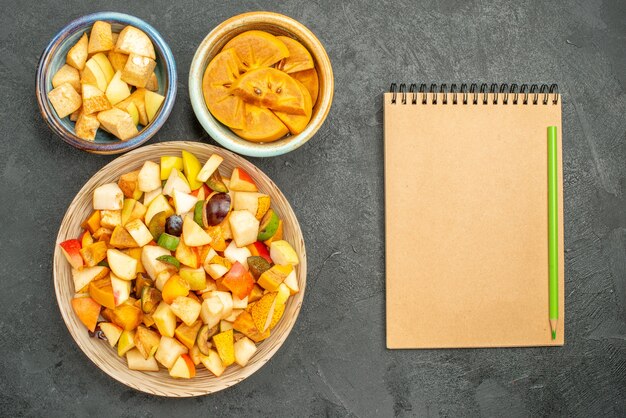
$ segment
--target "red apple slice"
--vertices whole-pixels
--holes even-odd
[[[245,191],[254,192],[259,191],[257,187],[251,176],[244,170],[242,168],[236,167],[233,171],[231,176],[230,185],[230,189],[236,191]]]
[[[81,243],[76,239],[72,239],[63,242],[59,244],[63,253],[67,260],[74,269],[82,269],[83,265],[83,260],[79,252],[81,248]]]

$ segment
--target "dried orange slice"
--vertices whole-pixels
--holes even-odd
[[[245,129],[232,129],[234,133],[244,139],[255,142],[271,142],[279,139],[285,136],[289,131],[285,125],[281,121],[273,112],[265,108],[247,104],[245,106]]]
[[[206,105],[214,117],[224,124],[231,128],[239,129],[243,129],[245,125],[244,104],[241,98],[231,94],[230,89],[243,70],[241,63],[233,48],[224,50],[214,57],[207,67],[203,77],[203,93]]]
[[[315,106],[317,99],[319,88],[319,83],[317,71],[314,68],[307,70],[291,73],[290,76],[295,79],[302,83],[306,88],[310,94],[313,106]]]
[[[311,119],[312,111],[312,102],[311,97],[306,88],[302,83],[296,81],[304,95],[305,101],[305,115],[295,115],[283,112],[274,111],[274,113],[285,125],[289,130],[290,133],[294,135],[301,133],[306,127]]]
[[[262,67],[269,67],[289,55],[289,51],[285,44],[272,35],[266,32],[255,30],[242,33],[233,38],[224,46],[223,50],[234,48],[245,70],[249,70]]]
[[[278,62],[276,68],[287,73],[296,72],[314,68],[314,64],[313,59],[309,51],[299,42],[291,38],[284,36],[278,36],[277,38],[284,43],[289,51],[289,56]]]
[[[277,111],[300,115],[305,115],[305,101],[304,96],[297,82],[287,74],[274,68],[261,68],[245,72],[232,86],[231,91],[233,95],[240,97],[247,103]]]

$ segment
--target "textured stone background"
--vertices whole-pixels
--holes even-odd
[[[453,0],[413,2],[319,1],[306,0],[242,2],[220,1],[139,1],[65,2],[3,0],[0,18],[0,133],[0,212],[3,216],[0,243],[0,416],[229,416],[505,416],[624,416],[626,412],[626,133],[626,1],[481,1]],[[39,115],[34,94],[36,64],[43,48],[60,28],[78,16],[102,9],[131,13],[150,22],[164,35],[175,55],[179,71],[179,91],[173,114],[152,142],[189,139],[212,143],[195,119],[189,102],[186,79],[194,50],[204,36],[222,20],[244,11],[273,10],[292,16],[311,28],[325,45],[334,65],[336,88],[334,104],[325,125],[307,145],[284,157],[252,160],[275,180],[292,203],[304,231],[310,264],[307,292],[300,318],[284,346],[269,363],[245,382],[218,394],[197,399],[169,400],[144,395],[117,383],[95,367],[74,344],[62,321],[53,293],[51,260],[57,229],[70,200],[91,175],[113,158],[80,153],[53,136]],[[567,344],[561,349],[533,348],[527,349],[386,351],[384,341],[384,322],[382,106],[381,95],[392,81],[422,82],[557,82],[563,94],[564,135]]]

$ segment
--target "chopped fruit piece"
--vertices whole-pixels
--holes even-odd
[[[277,292],[266,293],[259,301],[257,301],[250,311],[255,325],[258,330],[262,332],[268,331],[273,318],[276,302]]]
[[[319,89],[319,81],[317,71],[314,69],[307,70],[291,73],[290,76],[301,83],[306,88],[309,93],[311,97],[312,102],[312,106],[315,106],[318,97]]]
[[[196,372],[194,363],[191,359],[188,354],[182,354],[176,361],[172,367],[169,371],[170,376],[176,378],[184,378],[189,379],[195,377]]]
[[[175,335],[176,321],[176,317],[168,304],[162,301],[151,316],[155,323],[160,334],[164,337],[172,337]]]
[[[96,136],[97,130],[101,124],[95,115],[87,115],[81,112],[78,117],[76,121],[75,128],[75,132],[78,137],[85,140],[94,141]]]
[[[101,305],[89,297],[78,297],[80,298],[75,298],[71,301],[73,309],[81,322],[92,332],[94,333],[98,318],[100,314]]]
[[[121,72],[121,80],[122,80],[130,85],[143,88],[148,82],[156,66],[156,61],[153,59],[133,53],[130,53],[123,69]],[[146,99],[146,110],[148,110],[148,99]],[[148,90],[146,93],[146,98],[148,93],[155,94]],[[150,112],[148,112],[148,117],[151,122]]]
[[[65,83],[69,83],[76,91],[77,93],[81,91],[80,78],[79,73],[77,69],[69,65],[65,64],[56,72],[52,79],[52,84],[53,88],[59,87],[61,85]]]
[[[233,265],[229,272],[224,277],[222,284],[230,290],[232,294],[240,299],[242,299],[248,296],[255,284],[254,279],[250,273],[246,270],[242,264],[237,261]]]
[[[123,192],[116,183],[108,183],[95,188],[93,196],[93,208],[96,210],[121,210],[123,207]],[[100,223],[100,214],[98,214],[98,226]]]
[[[162,104],[165,99],[165,97],[159,94],[152,91],[146,90],[144,94],[145,94],[145,105],[147,117],[149,122],[152,122],[155,118]]]
[[[220,332],[224,332],[233,329],[232,324],[232,323],[225,320],[221,320],[219,325],[220,331]]]
[[[224,306],[221,299],[217,295],[212,295],[204,300],[202,303],[201,314],[202,321],[206,324],[211,328],[216,326],[222,318],[222,314],[224,311]]]
[[[83,259],[80,254],[81,244],[77,239],[70,239],[59,244],[62,252],[67,260],[70,264],[72,268],[77,269],[81,269],[83,266]]]
[[[93,54],[99,52],[112,50],[114,46],[112,36],[112,31],[111,24],[107,22],[101,21],[96,21],[92,26],[88,44],[88,54]]]
[[[206,182],[213,173],[214,171],[218,169],[219,165],[223,162],[223,157],[216,154],[212,154],[200,171],[196,176],[196,180],[200,182]]]
[[[247,259],[249,270],[255,279],[259,279],[263,273],[270,269],[271,265],[267,260],[262,257],[258,256],[252,256]]]
[[[234,354],[236,363],[242,367],[246,366],[250,360],[257,350],[256,344],[247,337],[243,337],[234,343]]]
[[[207,285],[206,279],[206,275],[205,271],[202,267],[194,268],[187,266],[185,266],[180,268],[179,274],[182,278],[188,282],[190,286],[190,290],[197,291],[205,289]],[[179,260],[181,259],[177,257]]]
[[[84,83],[82,85],[82,112],[87,115],[111,109],[111,105],[105,95],[104,90],[90,84]],[[104,129],[109,130],[109,127],[103,123],[101,119],[98,117],[99,122],[103,125]]]
[[[259,220],[254,217],[251,213],[245,210],[240,211],[234,211],[230,213],[229,220],[234,239],[238,247],[244,247],[257,241],[257,237],[259,228]]]
[[[280,304],[276,301],[272,317],[269,326],[268,330],[272,330],[278,323],[282,317],[284,313],[285,309],[285,305],[284,304]]]
[[[183,161],[181,157],[171,156],[162,156],[160,162],[161,162],[160,167],[161,167],[160,176],[161,180],[167,180],[170,176],[171,171],[175,168],[179,171],[183,171]]]
[[[117,108],[112,108],[98,113],[98,120],[105,129],[119,139],[125,141],[135,136],[139,133],[137,128],[130,114]]]
[[[175,256],[180,262],[180,263],[192,268],[196,268],[199,264],[198,255],[196,251],[192,248],[187,246],[182,239],[177,246]]]
[[[273,241],[280,240],[283,238],[283,224],[282,220],[279,220],[279,224],[277,229],[274,235],[268,239],[263,241],[263,242],[266,246],[270,246]]]
[[[165,232],[165,227],[168,217],[166,211],[161,211],[152,216],[148,224],[148,228],[150,232],[153,239],[158,242],[159,237]]]
[[[109,242],[112,232],[109,228],[101,227],[93,234],[93,238],[99,241]]]
[[[105,94],[110,103],[114,105],[129,97],[131,93],[130,89],[127,83],[121,79],[122,75],[122,71],[117,71],[114,76],[111,80],[107,87]]]
[[[137,260],[125,254],[118,250],[114,249],[109,249],[107,252],[107,259],[111,269],[115,275],[122,279],[127,280],[132,280],[135,278],[137,271]]]
[[[181,215],[191,211],[194,207],[197,201],[196,197],[186,193],[180,191],[175,189],[174,191],[173,198],[175,208],[177,214]]]
[[[280,220],[276,214],[273,209],[269,209],[264,216],[261,221],[259,228],[259,232],[257,238],[260,241],[264,241],[270,238],[277,232],[280,222]]]
[[[270,332],[266,330],[265,332],[260,332],[255,325],[252,316],[249,312],[243,311],[236,319],[233,324],[233,329],[240,332],[255,342],[259,342],[269,337],[270,336]]]
[[[201,356],[200,359],[203,365],[217,377],[221,376],[226,368],[223,364],[221,359],[217,352],[211,349],[208,356]]]
[[[159,305],[162,300],[161,292],[157,289],[151,286],[143,286],[141,293],[141,303],[142,311],[146,314],[152,314],[157,306]]]
[[[141,88],[138,88],[126,99],[122,101],[115,105],[116,107],[129,113],[131,113],[130,107],[132,103],[134,105],[137,111],[138,122],[144,126],[148,124],[148,119],[146,111],[145,102],[145,89]]]
[[[66,62],[70,65],[78,70],[83,70],[88,56],[88,37],[86,33],[84,33],[79,40],[68,52],[66,58]]]
[[[220,192],[213,192],[210,196],[204,203],[204,205],[200,212],[201,222],[196,219],[196,215],[194,212],[194,220],[200,225],[206,227],[221,225],[229,214],[232,207],[231,202],[231,198],[229,194]]]
[[[162,193],[167,196],[173,196],[174,190],[178,190],[185,193],[191,193],[191,189],[187,180],[183,174],[174,166],[171,170],[167,181],[163,187]]]
[[[93,238],[91,234],[91,233],[87,230],[83,232],[79,238],[81,242],[81,246],[84,247],[90,245],[94,242]]]
[[[251,256],[251,251],[246,247],[238,248],[234,241],[231,241],[230,243],[224,251],[224,257],[228,259],[232,263],[239,262],[247,271],[248,267],[247,259]]]
[[[102,227],[112,230],[116,227],[121,225],[121,210],[101,210],[101,218],[100,223]]]
[[[217,192],[224,193],[228,193],[229,191],[223,180],[219,170],[215,170],[206,182],[207,186],[211,189]]]
[[[186,245],[193,247],[201,246],[212,243],[212,237],[204,231],[193,219],[194,218],[189,215],[184,218],[183,224],[183,239]]]
[[[135,348],[134,340],[135,330],[128,331],[124,330],[120,336],[118,343],[118,356],[122,357],[123,356],[132,349]]]
[[[171,251],[175,251],[179,245],[180,241],[179,238],[166,233],[162,233],[159,237],[158,241],[158,245],[162,247]],[[157,258],[157,260],[168,263],[172,265],[175,265],[178,270],[180,263],[177,259],[175,264],[169,259],[161,259],[161,257],[172,257],[169,255],[164,255]]]
[[[289,288],[291,295],[293,295],[299,292],[299,287],[298,283],[295,268],[287,277],[284,281],[283,283]]]
[[[104,73],[107,84],[110,84],[112,79],[114,78],[115,72],[110,62],[107,57],[104,53],[96,53],[92,57],[96,62]]]
[[[125,353],[129,370],[148,371],[157,372],[159,371],[159,367],[156,359],[152,356],[146,359],[141,354],[138,349],[132,349]]]
[[[262,242],[258,241],[254,243],[247,246],[253,256],[259,256],[265,259],[268,263],[272,263],[273,262],[270,256],[269,250]]]
[[[95,210],[81,225],[82,228],[86,229],[93,234],[94,232],[100,228],[100,221],[101,217],[100,212],[101,211]]]
[[[246,171],[239,167],[233,169],[230,181],[230,188],[235,191],[253,192],[257,192],[258,188],[250,175]]]
[[[126,54],[114,51],[109,51],[107,55],[108,59],[112,66],[115,71],[122,71],[128,59],[128,54]]]
[[[287,127],[292,135],[296,135],[304,131],[308,125],[312,115],[313,103],[310,94],[304,85],[298,82],[297,82],[302,92],[304,99],[304,103],[305,115],[295,115],[284,112],[274,111],[274,113]]]
[[[276,264],[268,270],[261,274],[258,280],[258,284],[266,290],[273,292],[277,290],[280,285],[287,277],[293,270],[292,265],[280,265]]]
[[[274,263],[284,265],[288,264],[295,265],[299,263],[298,255],[293,248],[288,242],[283,240],[271,242],[270,249],[270,255]]]
[[[102,278],[104,279],[95,280],[89,283],[89,296],[95,301],[101,305],[111,309],[115,309],[115,302],[110,278]]]
[[[196,156],[191,153],[187,151],[183,150],[182,154],[184,173],[189,183],[191,190],[196,190],[202,186],[202,182],[197,180],[197,176],[201,170],[202,167]]]
[[[135,333],[134,339],[134,343],[136,347],[145,359],[147,359],[153,356],[158,348],[161,336],[158,333],[140,325],[137,329]]]
[[[81,97],[72,86],[71,84],[66,82],[66,83],[60,85],[49,92],[48,97],[57,114],[60,118],[64,118],[77,110],[81,107],[82,103]]]
[[[162,290],[162,298],[166,303],[171,304],[177,297],[182,296],[187,296],[189,292],[189,284],[183,279],[179,275],[175,274],[168,279],[164,286]]]
[[[132,26],[128,25],[120,32],[114,51],[126,54],[134,53],[143,56],[148,57],[155,60],[156,58],[154,47],[149,37],[142,31]]]
[[[123,193],[126,198],[131,198],[136,200],[140,197],[142,192],[139,190],[138,183],[138,177],[140,170],[136,170],[122,175],[121,174],[118,184]]]
[[[146,245],[151,242],[153,238],[151,233],[147,226],[139,219],[135,219],[127,223],[126,223],[124,227],[132,237],[136,241],[138,245],[136,246],[142,247]]]
[[[121,335],[123,330],[115,324],[108,322],[102,322],[98,325],[106,337],[111,347],[114,347],[117,343]]]
[[[285,304],[291,294],[290,289],[286,286],[284,282],[278,286],[277,293],[278,291],[278,293],[276,301],[277,305]]]
[[[139,190],[145,192],[149,192],[158,188],[161,187],[160,172],[160,166],[152,161],[146,161],[142,167],[138,175],[138,184]]]
[[[272,142],[282,138],[289,133],[288,129],[272,111],[266,108],[245,103],[245,129],[231,129],[235,134],[244,139],[254,142],[263,143]]]
[[[171,268],[168,264],[158,261],[157,257],[164,255],[170,255],[170,251],[161,247],[154,245],[147,245],[142,248],[141,262],[145,269],[147,274],[152,280],[156,280],[158,274],[162,272]]]
[[[209,350],[211,349],[212,345],[210,341],[215,334],[216,334],[218,330],[216,326],[203,325],[200,329],[197,335],[196,343],[199,350],[203,355],[209,355]]]
[[[277,36],[278,39],[283,42],[289,51],[289,55],[281,60],[276,66],[276,68],[287,73],[291,73],[315,68],[314,65],[313,59],[309,51],[299,42],[289,37],[283,36]]]
[[[189,297],[179,296],[174,299],[170,307],[174,314],[183,321],[186,325],[190,326],[194,324],[198,318],[200,314],[201,308],[201,304],[197,301]]]
[[[231,88],[232,94],[241,98],[246,102],[247,110],[249,105],[257,106],[266,110],[278,111],[296,115],[306,115],[306,102],[302,91],[298,82],[285,73],[274,68],[268,67],[251,70],[245,73],[234,82]]]
[[[175,337],[182,343],[190,350],[192,350],[196,341],[199,331],[202,326],[202,321],[197,321],[189,327],[186,323],[182,323],[176,328],[175,333]]]
[[[274,36],[266,32],[257,30],[252,30],[240,34],[233,38],[223,47],[223,51],[233,48],[237,56],[241,57],[241,62],[245,71],[261,67],[268,67],[289,56],[289,51],[285,44]]]
[[[255,192],[236,192],[233,202],[233,206],[234,210],[247,210],[260,220],[268,211],[270,204],[270,197],[267,195]]]
[[[132,248],[140,246],[124,227],[120,226],[116,226],[111,236],[109,243],[112,246],[116,248],[123,249]]]
[[[235,310],[239,310],[244,309],[247,307],[248,303],[248,295],[244,298],[238,298],[237,296],[233,295],[233,311]]]
[[[150,91],[157,92],[159,89],[159,84],[158,79],[155,73],[153,72],[150,76],[147,83],[146,84],[145,88]]]
[[[190,349],[189,353],[190,357],[195,365],[198,366],[201,362],[201,357],[205,357],[200,352],[197,346],[192,346],[194,347]]]
[[[72,269],[72,277],[73,279],[75,292],[79,292],[83,289],[93,280],[97,280],[109,274],[109,268],[101,266],[96,266],[92,267],[83,268],[82,270]]]
[[[157,256],[157,260],[171,265],[178,271],[180,267],[180,263],[174,256],[168,255],[163,255],[158,257]],[[166,235],[168,234],[164,234],[162,236]]]
[[[131,282],[120,279],[113,274],[111,274],[110,277],[113,293],[115,304],[115,306],[119,306],[130,298]]]
[[[165,212],[165,218],[169,217],[175,213],[174,210],[170,205],[164,195],[159,194],[152,200],[148,206],[147,211],[145,215],[145,224],[150,225],[151,218],[156,214],[161,212]]]
[[[181,216],[177,215],[171,215],[166,219],[165,228],[165,232],[171,235],[179,237],[182,233],[182,229],[183,221]]]
[[[110,313],[110,320],[114,323],[122,328],[127,331],[136,329],[138,325],[142,322],[142,318],[143,314],[141,309],[131,304],[123,304],[114,308]]]
[[[263,296],[264,290],[259,286],[255,284],[255,285],[248,298],[248,303],[249,303],[248,307],[254,302],[258,301]]]
[[[213,336],[213,343],[221,359],[223,364],[227,367],[235,362],[234,352],[234,348],[233,329],[217,334]]]
[[[156,360],[168,369],[172,367],[180,355],[185,354],[189,351],[187,348],[175,339],[170,337],[162,336],[155,356]]]

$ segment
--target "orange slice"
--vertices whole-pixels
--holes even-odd
[[[246,129],[232,129],[234,133],[244,139],[254,142],[271,142],[279,139],[285,136],[290,131],[273,112],[267,109],[252,105],[246,103],[245,108],[245,114],[246,118],[245,125]]]
[[[262,67],[269,67],[289,55],[289,51],[285,44],[276,38],[275,36],[263,31],[252,30],[243,33],[230,40],[224,47],[223,50],[230,48],[234,48],[245,70],[249,70]]]
[[[284,36],[278,36],[277,38],[284,43],[289,51],[289,56],[278,62],[276,68],[285,72],[288,73],[296,72],[314,68],[314,64],[313,59],[309,51],[299,42],[291,38]]]
[[[232,86],[231,91],[233,95],[240,97],[247,103],[277,111],[300,115],[305,115],[305,101],[304,96],[297,82],[287,74],[274,68],[261,68],[245,72]]]
[[[294,135],[301,133],[306,127],[311,119],[312,111],[312,102],[311,97],[305,86],[296,80],[304,96],[305,100],[305,115],[295,115],[283,112],[274,111],[274,113],[285,125],[289,130],[290,133]]]
[[[315,106],[317,100],[319,88],[319,83],[317,71],[314,69],[307,70],[291,73],[290,76],[295,79],[302,83],[306,88],[310,94],[312,101],[313,106]]]
[[[245,125],[244,104],[241,98],[233,95],[230,92],[231,86],[239,76],[242,69],[241,63],[234,49],[226,49],[215,56],[206,68],[203,78],[203,93],[206,105],[214,117],[224,124],[231,128],[239,129],[243,129]]]

